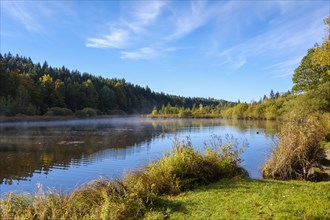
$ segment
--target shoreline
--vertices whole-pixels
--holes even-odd
[[[143,115],[130,115],[126,114],[128,115],[101,115],[89,117],[77,117],[73,115],[71,116],[8,116],[0,116],[0,123],[20,122],[25,122],[54,121],[74,120],[94,119],[111,118],[130,117],[134,117],[138,116],[139,117],[143,117]]]
[[[70,120],[74,120],[95,119],[110,118],[131,117],[136,117],[152,119],[221,119],[228,120],[251,121],[283,121],[281,120],[259,119],[249,119],[231,118],[227,118],[223,117],[220,115],[202,115],[198,116],[180,117],[177,115],[156,115],[156,116],[148,114],[112,114],[108,115],[100,115],[88,117],[77,117],[73,115],[67,116],[47,116],[41,115],[29,116],[25,115],[19,116],[0,116],[0,123],[21,122],[55,121]]]
[[[128,199],[127,203],[120,201],[120,199],[126,200],[119,192],[113,191],[113,194],[105,195],[108,186],[120,187],[117,180],[104,181],[104,179],[96,179],[75,188],[70,192],[64,194],[58,191],[48,191],[39,186],[38,191],[30,193],[21,192],[21,193],[10,192],[0,196],[0,206],[9,202],[12,204],[20,202],[28,206],[34,204],[35,208],[39,208],[47,213],[58,211],[58,208],[71,212],[76,209],[78,213],[71,213],[82,218],[87,217],[102,217],[104,209],[108,206],[117,209],[115,213],[123,211],[123,215],[113,215],[114,219],[123,219],[134,216],[138,219],[166,219],[170,218],[187,219],[187,218],[196,219],[205,218],[203,219],[234,218],[240,218],[269,217],[269,219],[280,219],[285,217],[300,218],[303,213],[306,218],[326,219],[330,217],[330,213],[328,209],[329,201],[326,197],[330,191],[330,181],[324,181],[316,182],[296,180],[253,179],[248,177],[235,176],[233,177],[225,177],[213,182],[197,185],[187,190],[177,194],[163,195],[152,197],[153,202],[148,205],[148,198],[141,198],[133,193],[128,196],[133,196],[138,202]],[[100,204],[101,208],[96,214],[94,211],[95,207],[88,207],[89,202]],[[24,216],[24,211],[17,207],[14,212],[16,216]],[[62,217],[67,214],[59,212],[57,217]],[[84,205],[84,211],[76,208]],[[128,207],[121,208],[125,203]],[[27,203],[32,199],[34,203]],[[140,202],[146,203],[143,205],[138,203]],[[37,216],[41,213],[33,213]]]

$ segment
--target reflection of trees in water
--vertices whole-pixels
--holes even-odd
[[[272,137],[276,134],[279,128],[279,122],[268,120],[240,120],[232,119],[234,120],[214,119],[155,119],[151,122],[154,128],[166,132],[172,131],[173,132],[186,128],[196,127],[203,128],[210,126],[210,127],[215,126],[228,126],[232,127],[236,129],[240,132],[244,132],[248,130],[262,130],[264,135],[267,137],[271,136]]]
[[[260,130],[262,130],[264,136],[265,135],[267,137],[274,137],[277,133],[279,129],[280,123],[280,122],[269,120],[236,120],[232,119],[234,120],[224,120],[224,123],[225,125],[234,127],[240,131],[241,132],[243,132],[249,129],[258,130],[256,131],[261,132]]]
[[[150,142],[152,138],[152,128],[151,124],[144,124],[137,127],[118,126],[114,127],[86,127],[52,128],[29,128],[29,130],[22,131],[18,128],[0,132],[0,184],[12,184],[12,180],[27,180],[32,177],[34,173],[42,173],[47,174],[52,168],[61,169],[66,169],[72,165],[78,166],[93,163],[95,160],[103,157],[102,153],[106,149],[111,149],[111,158],[115,159],[119,158],[121,159],[125,158],[127,154],[131,154],[130,148],[136,150],[136,145],[143,143]],[[108,151],[106,156],[110,156]]]
[[[202,128],[216,126],[230,126],[235,128],[242,132],[252,129],[254,131],[260,129],[264,130],[262,135],[270,136],[274,136],[277,131],[278,123],[271,121],[248,121],[209,119],[145,119],[137,121],[127,119],[122,123],[99,123],[78,125],[74,126],[72,125],[56,127],[39,126],[23,128],[19,126],[5,127],[0,127],[0,184],[11,184],[13,180],[27,180],[31,178],[34,173],[43,173],[47,175],[52,169],[66,169],[71,166],[78,166],[90,164],[105,157],[116,159],[125,159],[127,155],[132,155],[137,151],[141,150],[141,146],[149,146],[153,138],[167,138],[169,134],[175,133],[184,129],[189,132],[194,128]]]

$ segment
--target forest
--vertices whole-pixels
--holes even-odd
[[[149,113],[154,107],[159,108],[163,105],[181,106],[185,108],[191,108],[195,105],[226,107],[224,106],[233,106],[235,103],[222,100],[199,98],[184,97],[154,92],[148,86],[145,88],[125,81],[125,79],[107,79],[102,77],[98,77],[88,73],[81,73],[76,70],[70,70],[65,67],[57,68],[50,66],[46,61],[42,64],[33,62],[30,58],[23,57],[18,55],[14,56],[10,52],[6,54],[0,54],[0,115],[10,116],[21,115],[47,115],[51,116],[76,114],[77,116],[82,115],[93,116],[97,114],[138,114]]]

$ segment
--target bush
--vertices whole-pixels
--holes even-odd
[[[320,85],[315,89],[307,92],[303,94],[297,96],[284,104],[284,109],[285,113],[284,117],[286,120],[290,120],[293,118],[298,120],[300,119],[304,119],[311,114],[316,113],[325,114],[330,112],[330,82],[327,82]]]
[[[158,114],[158,111],[156,107],[154,107],[152,111],[151,115],[154,116]]]
[[[92,108],[85,108],[81,110],[80,110],[75,113],[75,116],[79,118],[84,118],[97,116],[97,110],[96,110]]]
[[[314,118],[310,118],[303,122],[290,122],[283,126],[279,135],[279,143],[268,160],[264,165],[262,169],[263,178],[268,178],[284,180],[291,179],[308,179],[308,173],[311,168],[318,165],[319,161],[324,157],[324,151],[320,145],[320,141],[325,138],[325,130],[319,121]]]
[[[239,155],[246,144],[244,142],[240,148],[239,148],[237,140],[230,136],[226,136],[227,143],[223,145],[221,138],[217,137],[213,137],[211,143],[206,145],[205,153],[204,154],[194,150],[190,140],[189,139],[185,142],[176,142],[170,154],[166,154],[158,161],[147,166],[143,172],[133,172],[133,183],[137,178],[145,188],[151,189],[151,193],[158,195],[169,195],[176,194],[187,189],[194,187],[195,185],[209,183],[224,177],[228,177],[238,175],[243,173],[246,174],[240,166],[240,160]],[[128,174],[126,182],[130,183],[132,178],[132,174]]]
[[[179,118],[187,118],[192,116],[191,110],[189,109],[180,109],[178,115]]]
[[[70,109],[57,107],[53,107],[51,108],[47,111],[45,115],[48,116],[69,116],[73,114],[71,110]]]

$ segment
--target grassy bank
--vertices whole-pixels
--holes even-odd
[[[1,213],[1,219],[150,219],[220,219],[330,219],[330,182],[321,182],[317,183],[302,181],[255,180],[239,177],[221,179],[208,185],[202,185],[176,195],[168,195],[158,196],[146,203],[138,196],[139,190],[135,193],[127,191],[124,197],[119,196],[121,190],[125,190],[118,185],[114,188],[96,182],[67,196],[52,193],[45,195],[42,191],[30,197],[20,195],[16,196],[12,195],[7,198],[6,202],[2,203],[0,210],[6,211]]]
[[[254,180],[243,178],[232,178],[230,179],[223,179],[217,182],[204,186],[199,187],[191,191],[185,192],[177,196],[165,196],[155,204],[145,215],[145,219],[247,219],[330,219],[330,182],[321,182],[317,183],[301,181]]]

